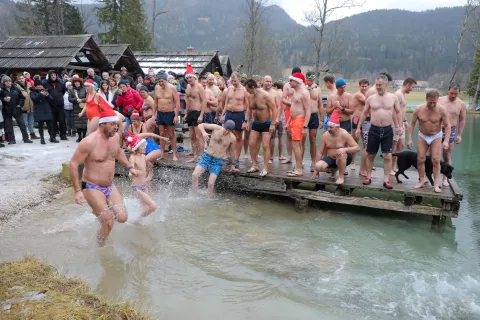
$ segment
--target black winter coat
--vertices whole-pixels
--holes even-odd
[[[54,120],[53,119],[50,104],[52,98],[50,95],[46,96],[40,93],[40,91],[34,88],[30,88],[30,97],[34,104],[34,122]]]
[[[76,129],[82,129],[87,128],[88,119],[87,118],[86,114],[85,114],[81,117],[77,116],[81,113],[82,109],[77,101],[77,95],[79,99],[82,99],[82,102],[85,102],[87,93],[86,92],[86,88],[82,86],[82,87],[79,88],[75,87],[71,90],[69,90],[69,100],[74,106],[74,125]],[[76,91],[77,94],[75,94]]]
[[[64,95],[67,90],[63,81],[57,78],[54,82],[50,79],[46,80],[43,81],[43,86],[49,93],[52,99],[50,101],[50,106],[55,107],[62,108],[63,110],[64,106]]]
[[[25,98],[19,90],[12,85],[12,87],[8,88],[4,85],[0,89],[0,98],[2,101],[3,106],[2,113],[8,115],[14,116],[22,113],[21,108],[25,102]],[[4,101],[5,97],[11,97],[9,102]]]

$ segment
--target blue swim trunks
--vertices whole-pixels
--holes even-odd
[[[198,161],[197,165],[207,170],[212,174],[219,176],[220,173],[223,165],[223,160],[219,158],[214,157],[205,152],[201,155],[201,157],[199,161]]]
[[[148,138],[146,138],[146,150],[145,155],[147,155],[151,152],[157,150],[161,150],[160,147],[155,142]]]

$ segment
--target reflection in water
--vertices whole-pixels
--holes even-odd
[[[454,156],[455,176],[465,195],[459,217],[441,234],[429,231],[431,218],[415,216],[395,216],[364,211],[353,212],[313,209],[307,214],[296,214],[291,204],[227,194],[208,199],[188,195],[188,186],[165,185],[156,187],[153,196],[160,209],[145,219],[139,219],[140,205],[130,196],[128,183],[119,181],[118,185],[124,192],[130,220],[124,224],[116,224],[105,248],[97,249],[95,235],[98,224],[87,208],[73,205],[71,194],[40,208],[38,212],[16,217],[1,229],[0,259],[9,260],[31,253],[54,264],[61,272],[84,277],[110,298],[129,299],[151,313],[153,319],[224,319],[283,319],[480,319],[480,278],[479,274],[480,220],[476,214],[480,205],[480,169],[477,165],[480,154],[473,137],[480,135],[480,127],[470,118],[464,137],[464,143],[456,148]]]

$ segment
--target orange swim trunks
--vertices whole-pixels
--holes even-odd
[[[290,125],[292,140],[295,141],[302,141],[303,137],[302,133],[304,125],[305,120],[304,116],[299,118],[291,118]]]

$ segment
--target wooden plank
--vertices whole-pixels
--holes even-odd
[[[286,187],[285,183],[279,181],[271,180],[260,180],[252,177],[248,177],[235,175],[227,175],[221,174],[218,178],[218,182],[226,185],[227,189],[241,189],[253,191],[271,191],[284,192],[286,191]]]
[[[434,193],[433,187],[429,186],[424,188],[414,189],[414,187],[418,182],[418,173],[415,171],[408,171],[406,172],[410,179],[403,178],[402,184],[392,183],[394,189],[388,190],[383,187],[383,169],[377,168],[374,174],[377,178],[373,179],[372,184],[366,186],[362,184],[363,178],[359,178],[358,171],[349,170],[349,175],[345,177],[345,182],[342,188],[349,189],[359,189],[390,194],[402,195],[407,194],[414,197],[419,196],[425,199],[437,199],[451,201],[459,201],[452,188],[443,188],[442,193]],[[240,161],[240,173],[233,173],[226,171],[222,171],[222,175],[238,175],[248,177],[255,177],[263,181],[280,181],[285,183],[292,182],[329,185],[335,185],[335,181],[328,179],[328,174],[322,172],[317,180],[310,180],[311,174],[308,169],[310,166],[310,161],[305,161],[305,165],[304,176],[300,177],[288,177],[285,171],[291,169],[292,165],[279,164],[277,162],[269,166],[270,173],[265,177],[259,177],[258,173],[251,174],[245,173],[251,164]],[[163,160],[157,164],[165,167],[188,168],[194,169],[195,164],[186,164],[181,160],[176,162],[169,160]],[[395,181],[394,176],[391,181]]]
[[[464,200],[463,199],[463,194],[460,188],[454,179],[453,179],[449,180],[449,181],[451,189],[458,201]]]
[[[350,197],[336,196],[333,194],[326,192],[315,192],[311,191],[294,189],[289,192],[292,197],[298,196],[313,201],[342,204],[351,206],[369,208],[398,212],[424,214],[428,215],[441,216],[456,217],[458,216],[458,212],[443,210],[442,208],[415,204],[407,206],[400,202],[380,200],[368,198]]]

